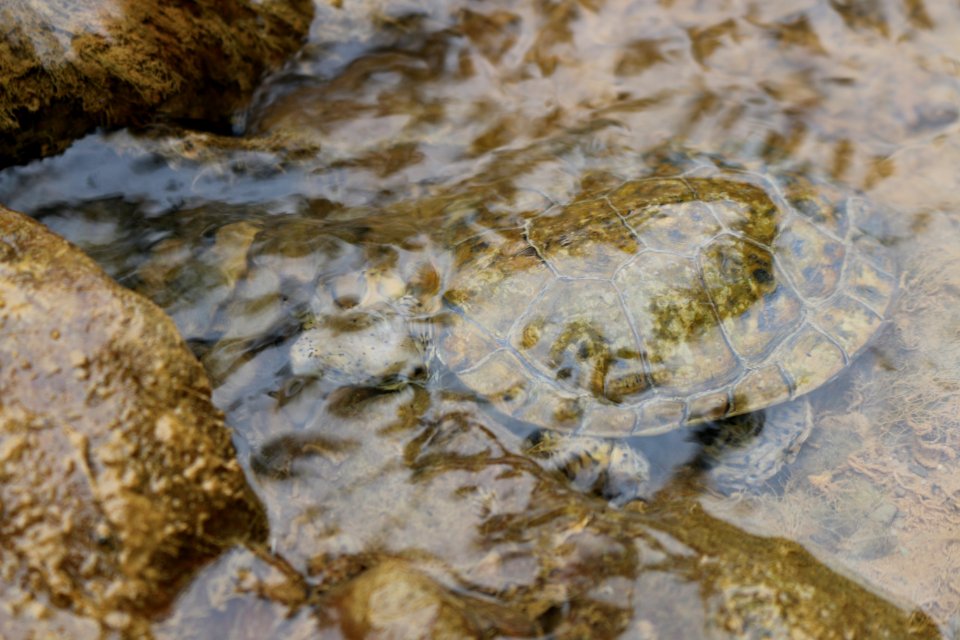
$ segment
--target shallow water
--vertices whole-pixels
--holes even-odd
[[[350,580],[401,560],[441,586],[451,608],[473,612],[462,628],[494,629],[501,635],[716,637],[789,629],[789,614],[772,620],[742,604],[744,585],[756,584],[745,556],[762,568],[777,554],[757,534],[799,542],[825,565],[903,608],[927,613],[949,638],[960,628],[960,551],[957,542],[960,435],[960,168],[960,9],[952,2],[888,1],[454,3],[438,1],[320,7],[309,44],[282,74],[268,80],[231,140],[171,129],[89,136],[58,157],[0,172],[0,202],[32,214],[91,253],[113,276],[162,305],[207,367],[250,478],[270,510],[273,545],[321,594],[310,604],[285,601],[269,571],[239,550],[202,574],[156,633],[173,637],[216,628],[236,638],[268,633],[358,635],[377,626],[350,608],[365,598]],[[539,211],[647,172],[664,144],[697,149],[763,172],[794,172],[865,194],[883,215],[870,229],[899,264],[900,286],[886,323],[868,349],[835,380],[812,394],[814,431],[794,463],[766,487],[731,498],[704,489],[683,466],[699,449],[684,431],[645,443],[659,497],[621,509],[575,489],[524,452],[524,426],[491,411],[483,397],[446,376],[384,390],[354,378],[299,379],[290,370],[290,350],[310,316],[352,306],[395,309],[412,290],[420,329],[445,322],[435,294],[449,286],[457,261],[450,238],[502,237]],[[817,575],[785,574],[766,579],[775,595],[826,584]],[[843,631],[793,621],[794,628],[820,638]],[[693,501],[704,506],[691,523],[671,515]],[[236,577],[246,570],[262,582],[251,587]],[[708,542],[683,535],[691,527],[708,533]]]

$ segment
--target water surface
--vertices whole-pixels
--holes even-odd
[[[299,607],[289,620],[277,594],[256,599],[234,593],[233,574],[246,567],[267,583],[276,577],[241,553],[225,558],[183,596],[182,605],[157,633],[181,637],[185,629],[224,625],[233,637],[254,637],[257,631],[359,635],[345,603],[364,599],[349,580],[388,560],[413,565],[473,615],[470,624],[506,635],[725,637],[780,623],[744,617],[739,586],[751,582],[737,566],[735,527],[800,543],[825,564],[907,610],[919,609],[955,638],[960,600],[957,523],[960,386],[960,217],[960,8],[946,0],[722,2],[436,2],[323,6],[305,50],[263,88],[231,139],[170,129],[93,135],[61,155],[0,173],[0,202],[34,215],[91,253],[113,276],[162,305],[207,367],[251,480],[270,510],[274,547],[325,594],[322,607]],[[393,307],[412,291],[420,324],[442,326],[444,309],[430,303],[451,282],[457,262],[451,238],[506,238],[533,215],[649,171],[654,154],[676,146],[712,153],[761,173],[792,172],[867,198],[881,212],[869,230],[898,265],[899,293],[872,345],[835,380],[812,395],[815,428],[795,462],[767,486],[732,498],[688,482],[684,463],[697,455],[699,443],[685,431],[646,444],[660,493],[654,515],[638,503],[621,510],[545,471],[524,450],[524,425],[504,420],[483,397],[447,377],[384,389],[369,381],[296,378],[290,371],[290,348],[316,311]],[[665,514],[692,500],[708,509],[694,524],[721,544],[684,539]],[[724,579],[684,557],[698,554],[730,564]],[[432,603],[432,586],[410,587]],[[760,566],[771,556],[755,541]],[[245,624],[227,623],[240,610]]]

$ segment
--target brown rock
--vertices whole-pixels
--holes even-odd
[[[172,321],[153,303],[115,283],[87,256],[30,218],[0,207],[0,586],[0,592],[17,591],[114,627],[125,628],[162,612],[194,570],[236,541],[263,541],[266,533],[265,517],[240,468],[222,414],[212,405],[207,377],[178,334]],[[0,607],[1,620],[10,607]]]
[[[388,638],[462,638],[479,637],[479,631],[472,623],[471,617],[466,607],[431,578],[399,560],[387,560],[363,574],[350,583],[340,603],[343,631],[349,637]]]
[[[103,0],[70,0],[66,2],[31,2],[12,0],[0,8],[0,88],[0,167],[61,151],[73,140],[98,126],[126,126],[146,123],[155,116],[206,123],[213,128],[226,126],[232,113],[247,99],[264,71],[275,67],[298,48],[309,27],[314,5],[308,0]]]
[[[544,631],[523,613],[486,598],[482,599],[469,595],[460,589],[451,589],[426,570],[428,560],[421,569],[418,562],[396,557],[362,556],[314,559],[312,570],[330,580],[340,573],[363,568],[359,573],[321,597],[318,601],[321,621],[339,623],[341,635],[350,638],[439,639],[455,639],[489,637],[541,637]],[[440,567],[433,563],[434,570]]]

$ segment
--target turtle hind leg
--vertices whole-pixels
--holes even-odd
[[[531,435],[526,442],[526,451],[537,459],[546,468],[559,471],[568,478],[576,489],[599,496],[617,506],[622,506],[634,500],[646,498],[649,492],[650,464],[644,456],[624,441],[598,437],[560,434],[547,430],[540,430]]]
[[[785,466],[793,462],[812,430],[813,423],[812,408],[807,398],[800,398],[765,410],[717,422],[702,431],[699,437],[703,443],[700,461],[707,470],[706,475],[711,487],[725,494],[755,492],[764,488],[783,471]]]

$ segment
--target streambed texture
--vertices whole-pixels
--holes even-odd
[[[318,4],[308,42],[293,62],[262,85],[231,137],[168,126],[87,136],[56,157],[0,172],[0,202],[31,215],[80,246],[122,284],[150,297],[170,315],[209,375],[245,472],[268,513],[271,548],[290,570],[248,549],[237,549],[204,568],[149,631],[157,637],[873,637],[956,637],[960,628],[958,525],[960,237],[960,9],[948,1],[481,3],[436,2]],[[756,442],[780,432],[786,416],[795,418],[805,439],[776,448],[777,472],[756,477]],[[782,367],[733,393],[710,394],[767,361]],[[620,190],[644,180],[659,182],[637,207]],[[613,433],[633,436],[591,444],[557,432]],[[626,425],[613,413],[631,403],[645,408]],[[803,412],[788,412],[780,399],[805,398]],[[676,285],[687,272],[702,275],[701,287]],[[53,607],[56,616],[85,620],[84,611]],[[763,214],[792,205],[786,219]],[[769,355],[794,347],[794,358]]]

